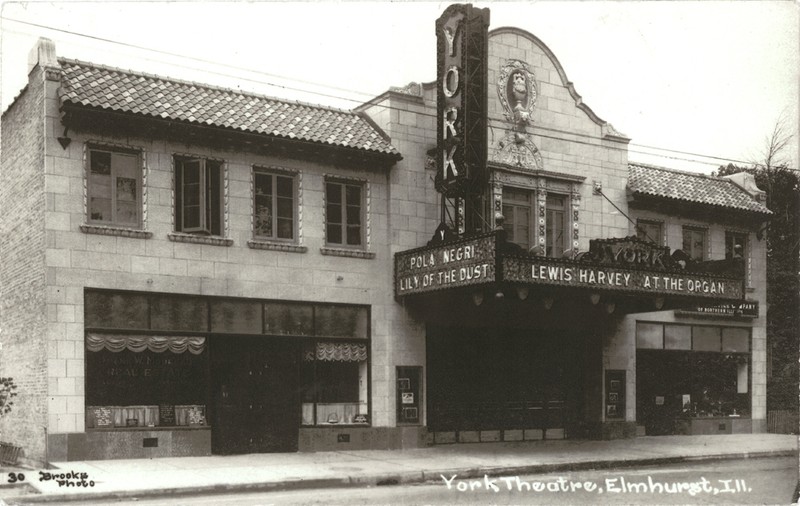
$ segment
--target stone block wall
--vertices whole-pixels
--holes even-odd
[[[371,305],[372,426],[393,425],[394,405],[385,400],[394,389],[392,351],[397,337],[385,315],[395,307],[392,295],[392,257],[389,251],[389,167],[375,167],[367,170],[240,151],[213,149],[206,146],[172,143],[145,137],[112,137],[99,132],[70,131],[71,143],[65,150],[54,139],[62,127],[55,94],[46,104],[45,124],[48,134],[45,164],[48,207],[43,229],[46,239],[43,257],[47,259],[48,293],[54,294],[43,313],[47,323],[49,409],[47,423],[51,433],[73,433],[85,431],[83,293],[86,287],[204,295],[361,304]],[[80,229],[86,222],[85,179],[87,142],[139,149],[144,162],[146,230],[153,236],[146,238],[86,233]],[[173,155],[179,153],[224,160],[228,188],[227,237],[233,241],[231,246],[174,242],[168,237],[173,230]],[[300,212],[298,232],[306,252],[273,251],[247,247],[252,235],[252,166],[289,169],[298,173]],[[324,184],[326,175],[359,179],[366,183],[368,198],[367,245],[371,258],[341,256],[322,251],[324,244]]]
[[[422,366],[423,393],[425,380],[426,351],[424,322],[410,314],[402,304],[394,300],[393,258],[395,253],[426,245],[439,223],[439,196],[433,185],[433,172],[425,168],[428,150],[434,146],[436,137],[435,96],[431,102],[432,93],[429,86],[420,86],[420,94],[389,92],[362,109],[392,138],[392,144],[403,154],[403,159],[396,164],[389,177],[388,192],[388,228],[390,263],[384,276],[388,290],[382,324],[385,325],[389,336],[387,352],[390,356],[386,367],[379,371],[373,366],[373,387],[379,382],[384,383],[388,397],[380,399],[373,395],[373,402],[386,403],[386,410],[390,417],[390,425],[395,423],[396,377],[395,366]],[[423,398],[422,424],[425,425],[425,407]]]
[[[578,190],[580,195],[579,248],[582,252],[588,250],[590,238],[624,237],[628,230],[627,220],[602,196],[593,193],[594,183],[600,183],[604,195],[623,211],[627,209],[626,197],[628,152],[626,139],[606,136],[607,126],[581,99],[555,56],[542,41],[525,31],[513,28],[501,28],[490,33],[489,47],[488,92],[489,126],[488,136],[490,161],[496,154],[500,143],[514,127],[504,115],[503,107],[498,95],[498,81],[502,67],[510,60],[523,61],[534,75],[537,91],[536,103],[526,132],[530,135],[542,158],[541,171],[585,178]]]
[[[709,325],[740,326],[751,328],[751,407],[754,432],[766,432],[766,318],[768,309],[766,295],[766,238],[758,239],[755,229],[742,225],[742,221],[732,217],[728,220],[712,219],[702,216],[686,217],[666,214],[648,210],[636,209],[630,214],[633,220],[641,219],[662,222],[667,246],[673,251],[682,248],[682,231],[684,225],[697,226],[707,229],[707,258],[712,261],[725,259],[725,231],[747,233],[748,258],[745,268],[745,299],[759,301],[759,318],[744,321],[719,318],[694,318],[687,316],[676,316],[673,311],[652,312],[626,316],[616,339],[628,336],[623,346],[605,349],[605,362],[624,363],[628,365],[628,373],[633,380],[628,381],[635,402],[635,321],[697,323]],[[630,224],[629,235],[635,235],[634,225]],[[628,413],[635,418],[635,413]]]

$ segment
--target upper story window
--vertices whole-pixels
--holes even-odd
[[[288,241],[295,241],[297,238],[296,227],[297,192],[295,175],[255,168],[253,173],[254,181],[254,237],[260,239]]]
[[[88,151],[89,165],[87,188],[88,193],[87,222],[92,224],[137,228],[142,226],[142,172],[139,152],[132,151],[91,147]]]
[[[503,206],[504,226],[507,236],[507,240],[516,244],[527,250],[535,246],[544,232],[545,256],[561,258],[563,256],[570,239],[568,231],[569,216],[568,199],[566,195],[547,193],[543,203],[540,199],[537,205],[537,194],[533,191],[507,187],[503,187],[502,200]],[[536,226],[537,216],[545,218],[545,225],[543,229],[540,224],[538,235],[536,233]]]
[[[660,246],[664,246],[663,235],[663,225],[661,222],[638,219],[636,225],[636,234],[638,238],[644,241]]]
[[[694,260],[698,261],[702,261],[706,259],[706,230],[701,228],[691,227],[687,227],[683,227],[682,250]]]
[[[326,205],[325,223],[326,229],[326,241],[328,245],[352,247],[363,247],[365,241],[364,234],[365,212],[364,197],[365,183],[361,181],[328,179],[326,183],[325,193]]]
[[[548,194],[546,198],[546,256],[560,258],[564,255],[567,236],[567,197],[563,195],[558,195]]]
[[[222,236],[223,232],[223,175],[222,162],[210,159],[175,156],[175,231],[192,234]]]
[[[533,228],[531,220],[534,214],[533,192],[507,187],[503,187],[502,202],[504,221],[504,228],[506,232],[508,241],[517,244],[526,250],[530,249],[533,245]]]
[[[725,238],[725,260],[734,259],[742,259],[746,258],[747,238],[747,234],[742,233],[726,231]]]

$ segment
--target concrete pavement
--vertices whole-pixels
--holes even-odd
[[[16,496],[25,502],[56,502],[125,497],[140,497],[170,494],[202,494],[251,490],[278,490],[351,486],[366,486],[434,481],[457,474],[458,478],[531,474],[560,471],[652,465],[689,461],[797,455],[798,436],[773,434],[638,437],[634,439],[606,441],[551,441],[441,445],[420,449],[247,455],[51,463],[55,469],[26,471],[27,492],[20,488],[0,487],[0,498],[13,505]]]

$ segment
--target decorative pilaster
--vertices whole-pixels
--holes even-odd
[[[457,211],[458,233],[459,235],[463,235],[465,232],[465,204],[464,199],[460,198],[457,201]]]
[[[297,245],[303,245],[303,172],[299,171],[296,173],[297,189]]]
[[[571,207],[572,248],[574,252],[577,252],[579,245],[580,235],[579,237],[580,209],[581,197],[576,184],[572,184],[572,188],[570,201]]]
[[[546,188],[541,187],[537,190],[538,226],[538,236],[537,240],[539,247],[541,247],[543,252],[546,251],[546,204],[547,192]]]
[[[224,227],[221,235],[226,238],[229,236],[229,167],[228,163],[223,163],[223,219]]]
[[[492,184],[492,211],[491,222],[492,228],[498,227],[496,219],[497,214],[502,215],[503,210],[502,205],[502,190],[503,186],[501,182],[497,181],[493,181]]]
[[[147,231],[148,213],[148,172],[149,174],[147,159],[148,153],[142,149],[140,156],[142,180],[141,188],[142,204],[141,210],[142,214],[142,229]]]

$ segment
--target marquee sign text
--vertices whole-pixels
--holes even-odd
[[[699,297],[737,299],[743,297],[742,281],[699,274],[649,271],[621,269],[613,267],[569,264],[565,265],[554,262],[542,262],[535,258],[528,259],[509,257],[503,259],[503,273],[506,281],[573,287],[590,288],[643,293],[687,295]]]
[[[433,248],[423,248],[395,254],[395,295],[401,296],[426,292],[440,289],[481,284],[495,281],[495,235],[489,235],[465,241],[460,241]]]

